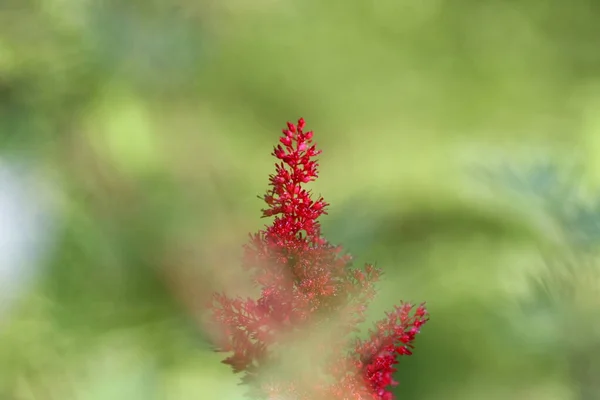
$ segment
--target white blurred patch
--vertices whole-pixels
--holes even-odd
[[[0,160],[0,323],[6,317],[7,313],[16,300],[23,292],[44,263],[55,228],[54,220],[56,208],[51,206],[52,202],[48,186],[35,176],[30,169],[22,165]]]

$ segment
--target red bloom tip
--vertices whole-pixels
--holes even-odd
[[[300,131],[304,129],[305,125],[305,121],[304,118],[300,118],[298,121],[297,127]]]
[[[280,240],[284,238],[300,238],[299,233],[305,231],[303,242],[314,242],[320,234],[320,228],[317,220],[319,216],[325,213],[325,203],[321,201],[313,202],[310,193],[302,188],[303,185],[316,179],[318,174],[316,161],[312,159],[320,153],[314,145],[310,145],[311,131],[309,136],[301,131],[305,125],[305,121],[301,118],[296,126],[287,122],[287,129],[283,129],[283,136],[279,138],[281,145],[277,145],[272,154],[285,164],[276,164],[276,174],[270,177],[271,189],[267,194],[265,201],[269,207],[268,211],[263,211],[263,216],[282,215],[276,219],[274,226],[267,230],[266,235],[276,235]]]

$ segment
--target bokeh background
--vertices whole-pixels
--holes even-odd
[[[600,3],[589,1],[301,0],[103,0],[3,0],[0,4],[0,399],[146,400],[151,399],[238,399],[242,392],[235,377],[212,350],[202,327],[203,305],[214,289],[244,290],[239,273],[239,255],[248,233],[261,228],[259,195],[265,191],[273,160],[269,154],[285,122],[303,116],[322,149],[320,179],[312,187],[332,204],[322,223],[328,240],[343,244],[359,262],[375,262],[387,272],[370,315],[374,320],[398,300],[427,301],[432,317],[417,340],[415,355],[400,362],[398,397],[417,399],[499,399],[588,400],[600,398],[600,295],[595,247],[600,241],[600,207],[593,189],[598,180],[600,145]]]

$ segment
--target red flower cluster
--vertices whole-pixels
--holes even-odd
[[[305,121],[301,118],[296,125],[289,122],[272,154],[278,159],[276,174],[270,176],[270,191],[263,197],[268,208],[261,210],[264,217],[275,217],[273,223],[250,237],[250,243],[245,246],[243,265],[250,273],[261,291],[258,299],[231,298],[224,294],[214,294],[212,306],[213,316],[221,329],[219,350],[233,353],[223,361],[236,372],[246,372],[243,381],[251,386],[253,398],[262,399],[312,400],[317,399],[375,399],[388,400],[394,398],[388,388],[397,384],[392,378],[399,355],[410,355],[414,338],[428,318],[427,309],[406,303],[397,308],[382,321],[378,322],[367,340],[356,340],[353,344],[348,337],[365,318],[366,306],[375,294],[374,285],[382,272],[369,264],[362,269],[352,267],[352,258],[339,246],[334,246],[322,237],[318,220],[328,205],[320,196],[316,201],[303,185],[316,179],[318,165],[314,159],[320,152],[312,142],[313,131],[304,132]],[[323,326],[336,326],[329,330],[331,338],[320,345],[319,354],[322,359],[315,361],[314,370],[319,372],[308,377],[298,373],[293,377],[277,375],[277,365],[293,345],[298,332],[307,334]]]

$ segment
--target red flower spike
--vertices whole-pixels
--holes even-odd
[[[257,300],[232,298],[222,294],[215,294],[211,305],[214,319],[221,328],[219,350],[233,353],[222,362],[231,366],[234,372],[245,372],[243,382],[251,387],[250,395],[255,399],[326,400],[390,400],[394,398],[390,388],[398,384],[393,378],[399,356],[412,354],[413,342],[421,327],[429,318],[424,304],[417,307],[403,302],[377,324],[367,340],[356,340],[353,346],[346,336],[357,331],[357,326],[364,321],[367,306],[375,294],[374,286],[382,272],[370,264],[359,270],[353,267],[351,256],[322,237],[319,218],[329,206],[321,196],[315,201],[304,185],[318,178],[318,163],[313,159],[321,153],[312,142],[313,131],[304,132],[305,122],[301,117],[296,124],[289,122],[272,154],[279,161],[275,165],[275,174],[269,177],[270,189],[262,198],[267,206],[262,212],[263,217],[275,217],[270,226],[252,235],[244,250],[243,267],[251,272],[255,282],[262,290]],[[282,377],[273,373],[276,365],[291,344],[282,339],[309,327],[318,327],[333,321],[340,327],[340,336],[319,346],[318,354],[323,356],[321,372],[310,379]]]

